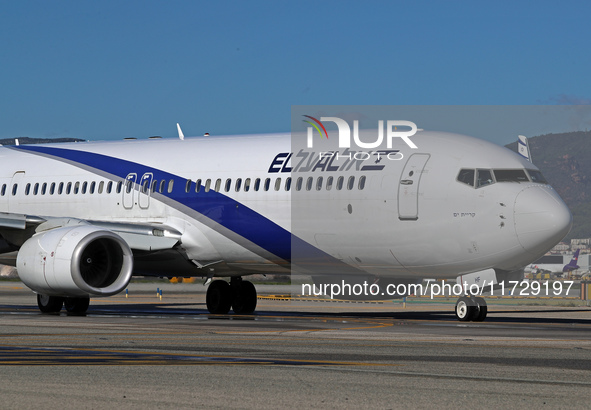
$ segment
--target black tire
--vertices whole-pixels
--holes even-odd
[[[241,281],[233,286],[234,295],[234,299],[232,303],[232,308],[235,313],[241,315],[247,315],[251,314],[255,311],[257,304],[257,294],[255,286],[249,281]]]
[[[470,321],[474,319],[478,313],[478,307],[474,301],[469,297],[463,296],[458,299],[455,306],[455,312],[456,318],[460,321]]]
[[[73,298],[65,298],[64,302],[64,306],[67,312],[77,314],[82,314],[87,312],[89,305],[90,299],[87,297]]]
[[[60,297],[50,296],[41,294],[37,294],[37,303],[39,308],[42,313],[59,313],[64,303],[64,298]]]
[[[487,304],[484,298],[480,297],[475,297],[473,298],[478,307],[478,312],[473,320],[476,321],[483,321],[486,319],[487,313]]]
[[[213,314],[227,314],[231,308],[232,302],[232,293],[230,284],[222,280],[215,280],[208,286],[206,297],[206,303],[208,311]]]

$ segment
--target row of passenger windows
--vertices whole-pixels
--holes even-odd
[[[229,178],[224,181],[220,179],[215,180],[207,179],[202,186],[202,180],[198,179],[195,183],[195,192],[199,192],[203,188],[206,193],[213,189],[216,193],[222,191],[227,192],[233,191],[238,192],[242,191],[247,192],[251,190],[256,191],[262,190],[265,191],[273,190],[278,191],[282,190],[289,191],[292,189],[292,178],[288,177],[283,180],[277,177],[274,181],[270,178],[263,179],[259,178],[254,179],[248,178],[244,179],[238,178],[234,180]],[[295,191],[308,190],[331,190],[334,186],[336,190],[340,190],[344,189],[351,190],[356,187],[360,190],[364,190],[366,183],[366,176],[360,176],[356,183],[356,176],[351,176],[346,179],[342,176],[335,178],[331,176],[325,178],[321,176],[319,177],[298,177],[295,182]],[[185,191],[190,193],[192,184],[192,180],[187,180]]]
[[[503,182],[532,182],[536,183],[547,184],[547,182],[540,171],[535,170],[515,169],[489,170],[490,169],[461,169],[457,178],[458,181],[477,188],[493,184],[496,182],[502,183]]]
[[[33,185],[28,182],[25,186],[25,195],[42,195],[67,194],[90,193],[92,194],[96,192],[100,194],[104,192],[109,193],[113,192],[113,182],[111,181],[107,182],[102,181],[98,182],[85,182],[51,183],[36,183]],[[3,184],[0,190],[0,196],[6,196],[7,184]],[[18,183],[12,184],[12,195],[16,195],[18,191]],[[116,184],[116,192],[120,193],[122,188],[123,182],[121,181]]]
[[[133,190],[134,180],[126,180],[115,183],[111,181],[90,182],[27,183],[24,191],[25,195],[84,194],[105,193],[109,194],[113,192],[121,193],[123,188],[128,194]],[[291,191],[292,177],[284,178],[277,178],[273,181],[269,178],[264,179],[258,178],[254,179],[248,178],[244,179],[238,178],[234,180],[228,177],[223,183],[223,191],[229,193],[232,189],[236,192],[253,190],[258,191],[280,190]],[[295,190],[331,190],[334,185],[337,190],[347,189],[352,190],[356,185],[356,176],[351,176],[346,179],[342,176],[335,178],[330,176],[325,179],[324,177],[310,177],[306,178],[298,177],[295,184]],[[141,191],[146,194],[150,188],[152,192],[166,193],[172,193],[174,185],[174,180],[153,180],[150,187],[150,180],[146,179],[141,184]],[[195,192],[199,193],[203,189],[205,193],[213,190],[219,193],[222,189],[222,179],[207,179],[202,186],[202,180],[198,179],[195,183]],[[357,181],[357,189],[361,190],[365,188],[366,182],[366,176],[360,176]],[[185,192],[190,192],[193,183],[191,179],[186,181]],[[5,196],[8,186],[4,183],[0,189],[0,196]],[[18,183],[14,183],[11,189],[12,195],[16,195],[18,191]]]

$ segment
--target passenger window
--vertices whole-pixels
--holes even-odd
[[[245,179],[244,190],[246,192],[248,192],[250,188],[251,180],[252,179],[249,178]]]
[[[330,175],[327,179],[326,186],[326,190],[331,190],[333,183],[333,177],[331,176]]]
[[[7,185],[5,184],[3,184],[1,189],[0,194],[1,196],[5,196],[6,188]]]
[[[231,188],[231,183],[232,181],[229,177],[226,181],[225,186],[225,192],[229,192]]]
[[[199,193],[201,188],[201,179],[197,179],[199,180],[196,180],[196,184],[195,191],[197,193]]]
[[[56,185],[55,183],[51,183],[50,188],[49,194],[52,195],[54,195],[55,191],[55,187]]]
[[[47,188],[47,183],[43,183],[41,190],[41,194],[44,195],[46,194]]]
[[[492,174],[490,170],[477,170],[477,188],[489,185],[494,183],[494,181],[492,177]]]
[[[132,180],[127,180],[125,190],[127,194],[131,193],[134,183]]]
[[[64,188],[64,184],[62,181],[59,185],[58,189],[58,193],[60,196],[63,192]]]
[[[172,179],[170,179],[168,186],[168,193],[172,193],[173,189],[174,180]]]
[[[312,189],[313,179],[313,177],[308,177],[306,185],[306,190],[309,191]]]
[[[19,185],[15,183],[12,188],[12,194],[13,196],[16,195],[18,186]]]
[[[165,179],[161,180],[159,188],[159,192],[162,193],[164,192],[165,188],[166,181],[164,180]]]
[[[78,194],[80,186],[80,183],[78,182],[76,182],[74,186],[74,194]]]
[[[348,190],[352,190],[354,186],[355,178],[356,177],[353,176],[349,177],[347,187]]]
[[[96,185],[96,182],[92,181],[94,182],[91,182],[89,189],[89,193],[92,194],[94,194]]]
[[[289,178],[286,178],[285,186],[285,190],[288,191],[290,191],[291,185],[291,181],[292,181],[291,177],[287,177]]]
[[[186,183],[185,192],[188,193],[189,193],[191,186],[191,179],[188,179]]]
[[[29,183],[27,183],[25,189],[25,195],[29,195],[30,191],[30,188],[31,184]]]
[[[147,193],[149,188],[149,179],[145,179],[142,186],[142,191],[143,193]]]
[[[358,187],[359,190],[363,190],[365,187],[366,180],[366,176],[361,176],[359,180]]]
[[[215,192],[219,192],[221,187],[221,181],[222,183],[221,179],[217,179],[215,185]]]
[[[474,187],[474,182],[475,170],[473,169],[461,169],[458,175],[457,180],[458,181],[468,185]]]
[[[83,194],[85,194],[87,190],[87,182],[83,182],[81,192]]]
[[[299,191],[302,189],[303,178],[302,177],[298,177],[298,178],[296,182],[296,190]]]
[[[318,177],[317,179],[316,190],[318,190],[318,191],[322,189],[323,177]]]
[[[254,189],[255,191],[259,191],[260,187],[260,180],[261,182],[260,178],[256,178],[254,185]]]
[[[211,181],[210,179],[207,179],[205,186],[205,192],[209,192],[210,191]]]
[[[341,190],[343,187],[344,178],[345,177],[342,176],[338,177],[336,187],[337,190]]]
[[[267,191],[269,190],[270,186],[270,178],[266,178],[264,185],[264,190]]]
[[[241,178],[239,178],[236,180],[235,191],[238,192],[240,191],[242,181]]]
[[[72,186],[72,184],[73,183],[69,182],[66,187],[66,194],[70,194]]]
[[[275,182],[275,188],[274,186],[275,191],[279,191],[281,187],[281,178],[277,178]]]
[[[38,195],[39,189],[39,183],[34,184],[33,195]]]
[[[120,180],[117,184],[116,188],[116,192],[117,194],[121,193],[123,184],[122,180],[121,182]]]
[[[112,191],[112,187],[113,183],[114,182],[110,181],[107,183],[106,192],[108,194],[110,194]]]

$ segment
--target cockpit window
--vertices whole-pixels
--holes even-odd
[[[512,170],[494,170],[494,174],[497,182],[530,182],[525,172],[525,170],[521,169],[514,169]]]
[[[527,170],[528,173],[532,181],[532,182],[537,183],[546,184],[548,183],[545,179],[540,171],[532,170]]]
[[[474,183],[475,171],[474,169],[461,169],[458,175],[457,179],[458,181],[474,187]]]
[[[477,170],[477,185],[476,187],[478,188],[489,185],[494,183],[494,178],[493,180],[492,174],[490,170],[486,170],[480,169],[481,170]]]

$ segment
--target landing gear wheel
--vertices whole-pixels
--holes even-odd
[[[256,308],[257,302],[257,293],[254,285],[249,281],[242,280],[232,285],[231,284],[234,295],[234,299],[232,303],[232,308],[235,314],[244,315],[252,314]]]
[[[456,318],[460,321],[470,321],[474,319],[478,313],[478,307],[473,299],[467,296],[463,296],[458,299],[455,306],[455,312]]]
[[[64,306],[69,313],[80,314],[86,313],[88,309],[90,299],[87,297],[71,298],[69,297],[64,299]]]
[[[478,307],[478,312],[473,320],[476,321],[483,321],[486,319],[487,313],[487,305],[485,299],[481,297],[475,297],[473,298]]]
[[[227,314],[229,311],[232,304],[232,293],[230,284],[222,280],[215,280],[208,286],[206,297],[206,303],[208,311],[213,314]]]
[[[64,298],[60,297],[50,296],[41,294],[37,294],[37,301],[39,309],[43,313],[57,313],[61,310],[64,303]]]

